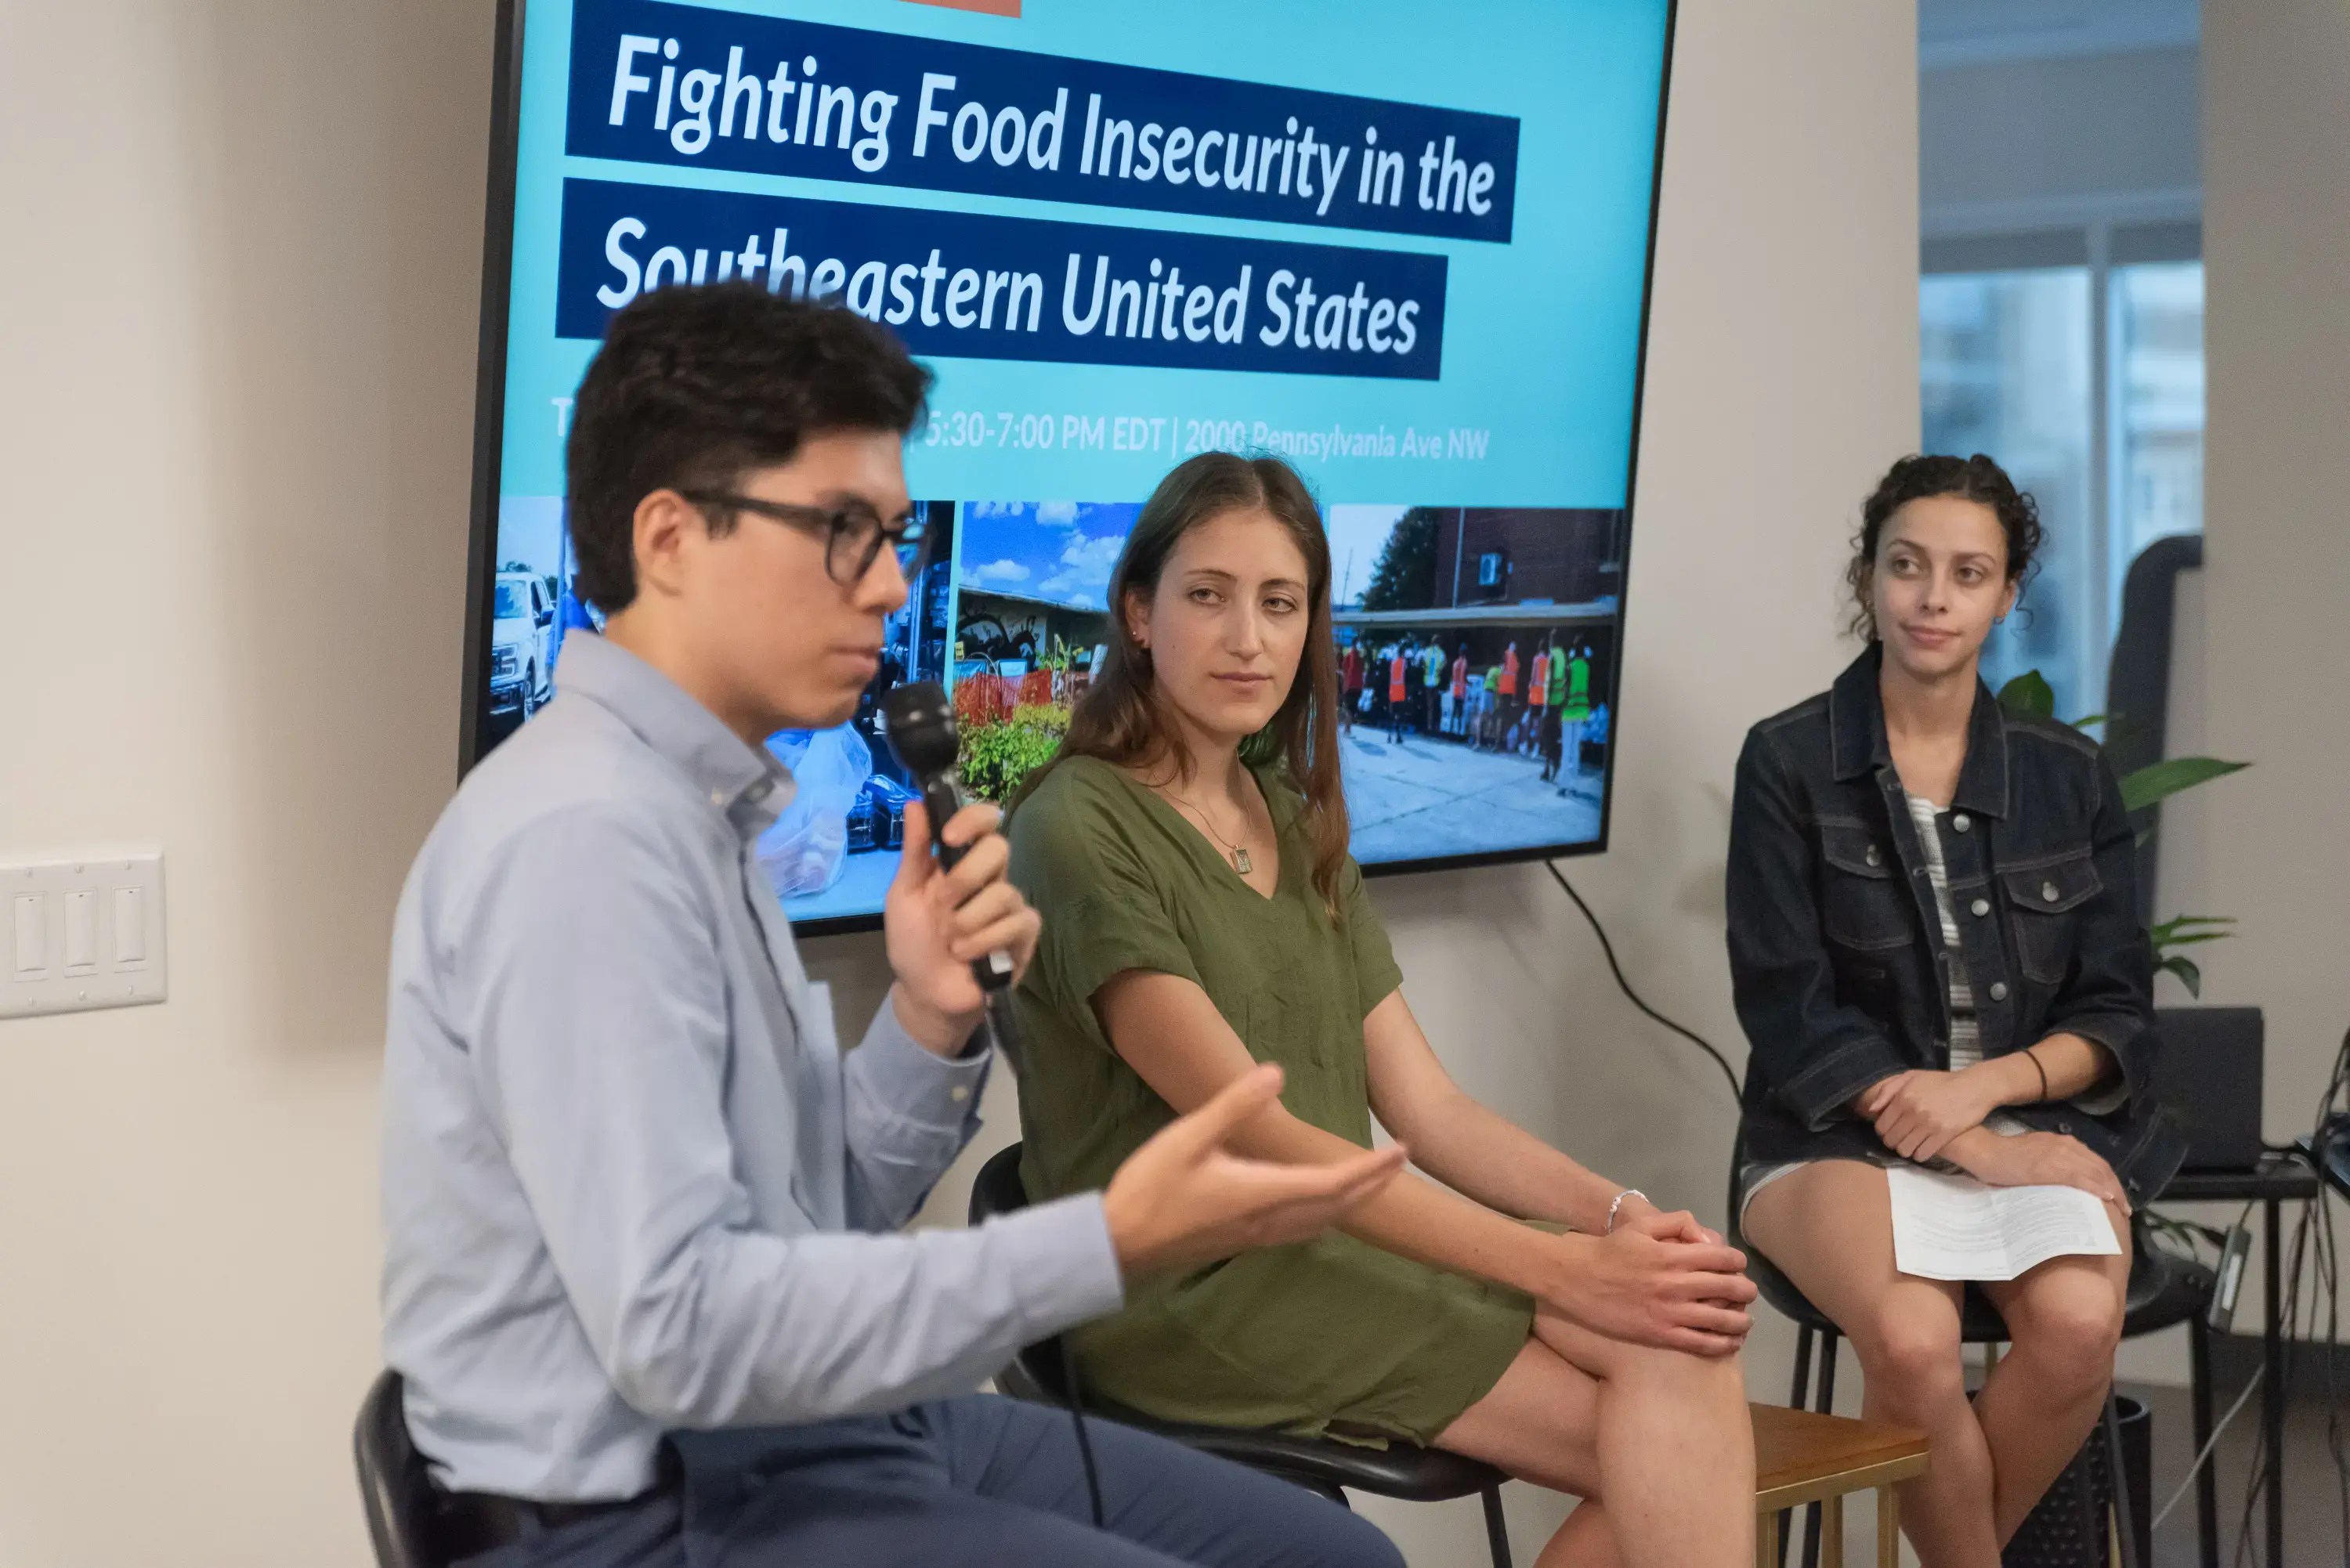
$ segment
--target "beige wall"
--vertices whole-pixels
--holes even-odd
[[[0,1049],[0,1563],[15,1567],[364,1563],[346,1433],[375,1355],[374,1106],[389,914],[407,862],[452,783],[491,31],[488,4],[88,3],[0,10],[0,53],[17,64],[0,107],[0,466],[11,478],[0,543],[0,842],[12,853],[144,839],[167,851],[172,1000],[158,1008],[8,1023]]]
[[[368,1559],[346,1455],[349,1415],[375,1364],[374,1101],[384,940],[400,877],[452,782],[491,16],[487,0],[84,2],[7,10],[0,44],[21,68],[0,105],[6,329],[0,438],[14,503],[0,548],[0,852],[146,839],[169,854],[173,1000],[162,1007],[0,1026],[0,1340],[13,1348],[0,1408],[0,1563],[126,1568],[155,1563],[358,1566]],[[1824,684],[1842,659],[1832,587],[1856,500],[1884,462],[1916,441],[1914,16],[1906,2],[1684,0],[1628,625],[1616,851],[1571,867],[1651,999],[1740,1054],[1721,955],[1720,876],[1729,770],[1746,722]],[[1378,883],[1419,1012],[1463,1081],[1607,1170],[1718,1218],[1731,1113],[1711,1068],[1620,1001],[1579,918],[1537,870],[1507,870]],[[1422,1568],[1477,1560],[1473,1509],[1380,1509]],[[853,1011],[879,989],[873,943],[837,940],[811,955]],[[1766,1324],[1753,1357],[1760,1388],[1783,1390],[1786,1335]],[[1523,1557],[1555,1501],[1514,1497]]]
[[[2204,9],[2204,138],[2208,388],[2201,716],[2204,744],[2216,754],[2253,760],[2256,767],[2170,807],[2191,843],[2194,910],[2239,916],[2241,940],[2209,949],[2207,999],[2267,1009],[2266,1131],[2273,1140],[2304,1133],[2350,1014],[2342,978],[2350,946],[2350,836],[2337,823],[2350,771],[2350,670],[2342,628],[2350,600],[2350,522],[2344,514],[2341,455],[2350,439],[2350,24],[2339,0],[2207,0]]]

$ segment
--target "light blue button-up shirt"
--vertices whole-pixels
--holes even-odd
[[[841,1054],[822,993],[807,983],[775,891],[751,849],[792,794],[790,775],[649,665],[594,634],[575,631],[566,645],[559,698],[469,775],[416,859],[395,917],[382,1111],[385,1355],[406,1380],[409,1426],[443,1486],[555,1501],[626,1498],[650,1487],[664,1432],[795,1423],[889,1409],[973,1386],[1029,1342],[1118,1307],[1122,1282],[1097,1195],[1039,1206],[975,1230],[897,1232],[975,1129],[987,1056],[947,1062],[911,1041],[886,1001],[858,1049]]]

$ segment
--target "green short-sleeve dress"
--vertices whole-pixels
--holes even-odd
[[[1284,1105],[1301,1119],[1367,1147],[1372,1141],[1362,1020],[1401,982],[1389,946],[1350,859],[1342,880],[1344,920],[1333,923],[1310,881],[1311,848],[1298,826],[1303,805],[1267,772],[1258,775],[1281,835],[1278,891],[1260,896],[1164,801],[1098,760],[1063,760],[1012,816],[1012,878],[1047,916],[1037,959],[1017,992],[1024,1185],[1035,1199],[1105,1187],[1118,1165],[1174,1113],[1112,1049],[1091,1002],[1098,988],[1123,971],[1158,971],[1198,982],[1255,1057],[1284,1067]],[[1532,1303],[1519,1293],[1413,1262],[1335,1232],[1312,1242],[1251,1252],[1191,1273],[1138,1282],[1123,1312],[1076,1331],[1075,1344],[1090,1392],[1160,1418],[1368,1439],[1430,1440],[1492,1387],[1529,1338]]]

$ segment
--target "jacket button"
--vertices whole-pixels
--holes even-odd
[[[2060,1119],[2057,1125],[2057,1129],[2061,1134],[2070,1135],[2073,1129],[2069,1121]]]
[[[1952,825],[1954,830],[1960,833],[1970,832],[1971,825],[1970,817],[1963,813],[1953,815]]]
[[[1866,863],[1873,867],[1882,864],[1882,852],[1877,845],[1872,844],[1867,846],[1865,857]]]
[[[1987,916],[1991,909],[1991,905],[1987,898],[1978,898],[1970,904],[1970,912],[1978,918]]]
[[[1988,989],[1989,995],[1994,1002],[2006,1000],[2009,989],[2004,981],[1994,981]]]
[[[2041,895],[2044,902],[2056,902],[2060,897],[2059,888],[2052,880],[2042,884]]]

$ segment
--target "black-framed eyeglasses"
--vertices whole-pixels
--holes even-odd
[[[900,572],[910,582],[919,575],[927,560],[925,532],[918,514],[885,520],[869,507],[855,504],[834,508],[774,502],[731,493],[692,491],[679,493],[695,506],[746,512],[819,535],[825,540],[827,575],[840,587],[854,588],[872,567],[885,545],[894,549]]]

